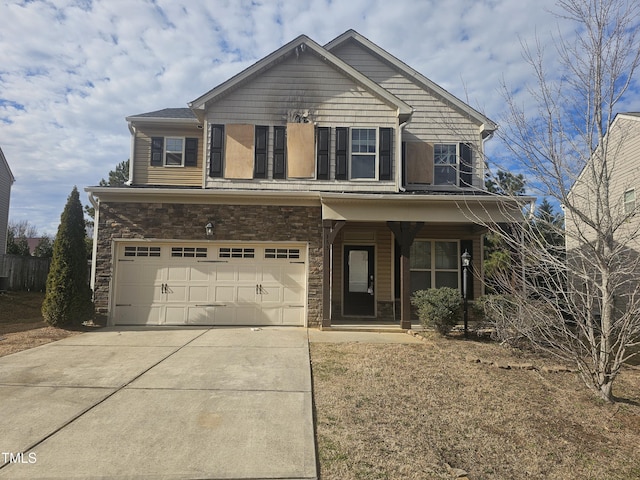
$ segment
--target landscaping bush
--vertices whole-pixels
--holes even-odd
[[[479,318],[488,323],[493,330],[492,339],[497,341],[515,346],[522,339],[522,335],[518,333],[514,327],[515,323],[520,316],[517,304],[507,295],[491,294],[493,295],[484,295],[475,300],[473,307],[475,315]]]
[[[426,327],[434,327],[440,334],[445,335],[456,325],[461,318],[463,305],[463,300],[458,290],[447,287],[441,288],[415,291],[411,298],[411,302],[416,308],[421,324]]]

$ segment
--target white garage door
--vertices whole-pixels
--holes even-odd
[[[113,324],[174,325],[304,325],[306,313],[306,250],[304,246],[263,244],[242,245],[214,244],[175,244],[132,243],[118,245],[114,289]]]

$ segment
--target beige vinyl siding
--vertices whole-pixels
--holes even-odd
[[[224,179],[212,179],[207,176],[206,186],[212,188],[265,188],[269,189],[288,188],[313,189],[358,190],[369,191],[373,188],[388,191],[394,191],[395,166],[392,166],[392,180],[382,182],[378,181],[335,182],[335,127],[390,127],[397,131],[398,123],[396,108],[389,105],[308,51],[297,56],[291,56],[207,107],[207,124],[219,124],[250,123],[256,125],[269,125],[268,164],[268,179],[241,183],[237,181],[229,182]],[[290,112],[309,112],[309,120],[319,127],[331,127],[329,157],[330,181],[321,181],[290,178],[284,181],[273,181],[273,125],[287,125],[290,120]],[[313,145],[313,173],[311,177],[315,177],[315,145]],[[310,159],[307,159],[304,176],[309,173]],[[395,137],[391,146],[395,149]]]
[[[179,125],[175,127],[160,127],[156,126],[150,127],[140,126],[136,128],[134,151],[134,185],[164,185],[187,186],[202,186],[203,144],[203,130],[195,127],[191,128]],[[173,137],[198,138],[197,167],[178,167],[150,166],[151,142],[151,137]]]
[[[440,143],[472,143],[474,152],[474,168],[473,185],[482,189],[483,185],[484,168],[479,154],[482,150],[479,125],[473,123],[461,112],[447,105],[440,99],[381,60],[375,57],[354,42],[348,42],[331,52],[364,74],[415,109],[410,122],[403,132],[403,141],[410,142],[422,141],[433,144]]]
[[[306,52],[297,56],[291,56],[226,96],[216,101],[214,107],[210,108],[207,119],[209,123],[248,123],[270,125],[285,125],[288,112],[294,110],[302,111],[309,110],[312,121],[321,126],[351,126],[355,125],[370,126],[393,127],[397,124],[396,109],[381,100],[311,53]]]
[[[618,117],[607,135],[608,149],[607,164],[612,173],[610,191],[610,205],[615,215],[621,218],[624,214],[624,192],[635,187],[636,195],[636,206],[640,205],[640,118]],[[592,186],[593,181],[587,165],[575,184],[572,188],[570,195],[573,203],[580,206],[581,210],[588,212],[595,206],[596,202],[592,196],[596,194]],[[567,238],[567,248],[570,250],[576,247],[571,234],[579,228],[568,210],[566,218]],[[625,236],[637,229],[640,222],[640,215],[630,219],[620,231],[621,235]],[[580,228],[588,239],[595,240],[595,237],[583,223],[578,221]],[[637,241],[635,248],[640,250],[640,241]]]
[[[6,248],[7,232],[9,213],[10,199],[11,185],[12,187],[11,175],[5,166],[1,157],[0,159],[0,255],[6,253]]]

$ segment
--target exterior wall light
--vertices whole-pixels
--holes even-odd
[[[464,311],[464,333],[466,338],[468,332],[468,271],[470,266],[471,260],[471,256],[467,250],[461,256],[462,265],[463,269],[463,289]]]
[[[214,222],[208,222],[205,227],[206,235],[208,237],[210,237],[214,235],[214,226],[215,226]]]

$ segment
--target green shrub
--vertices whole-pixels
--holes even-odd
[[[442,288],[416,291],[411,298],[411,302],[416,308],[421,324],[426,327],[434,327],[440,334],[445,335],[456,325],[461,318],[463,305],[463,300],[458,290],[447,287]]]

